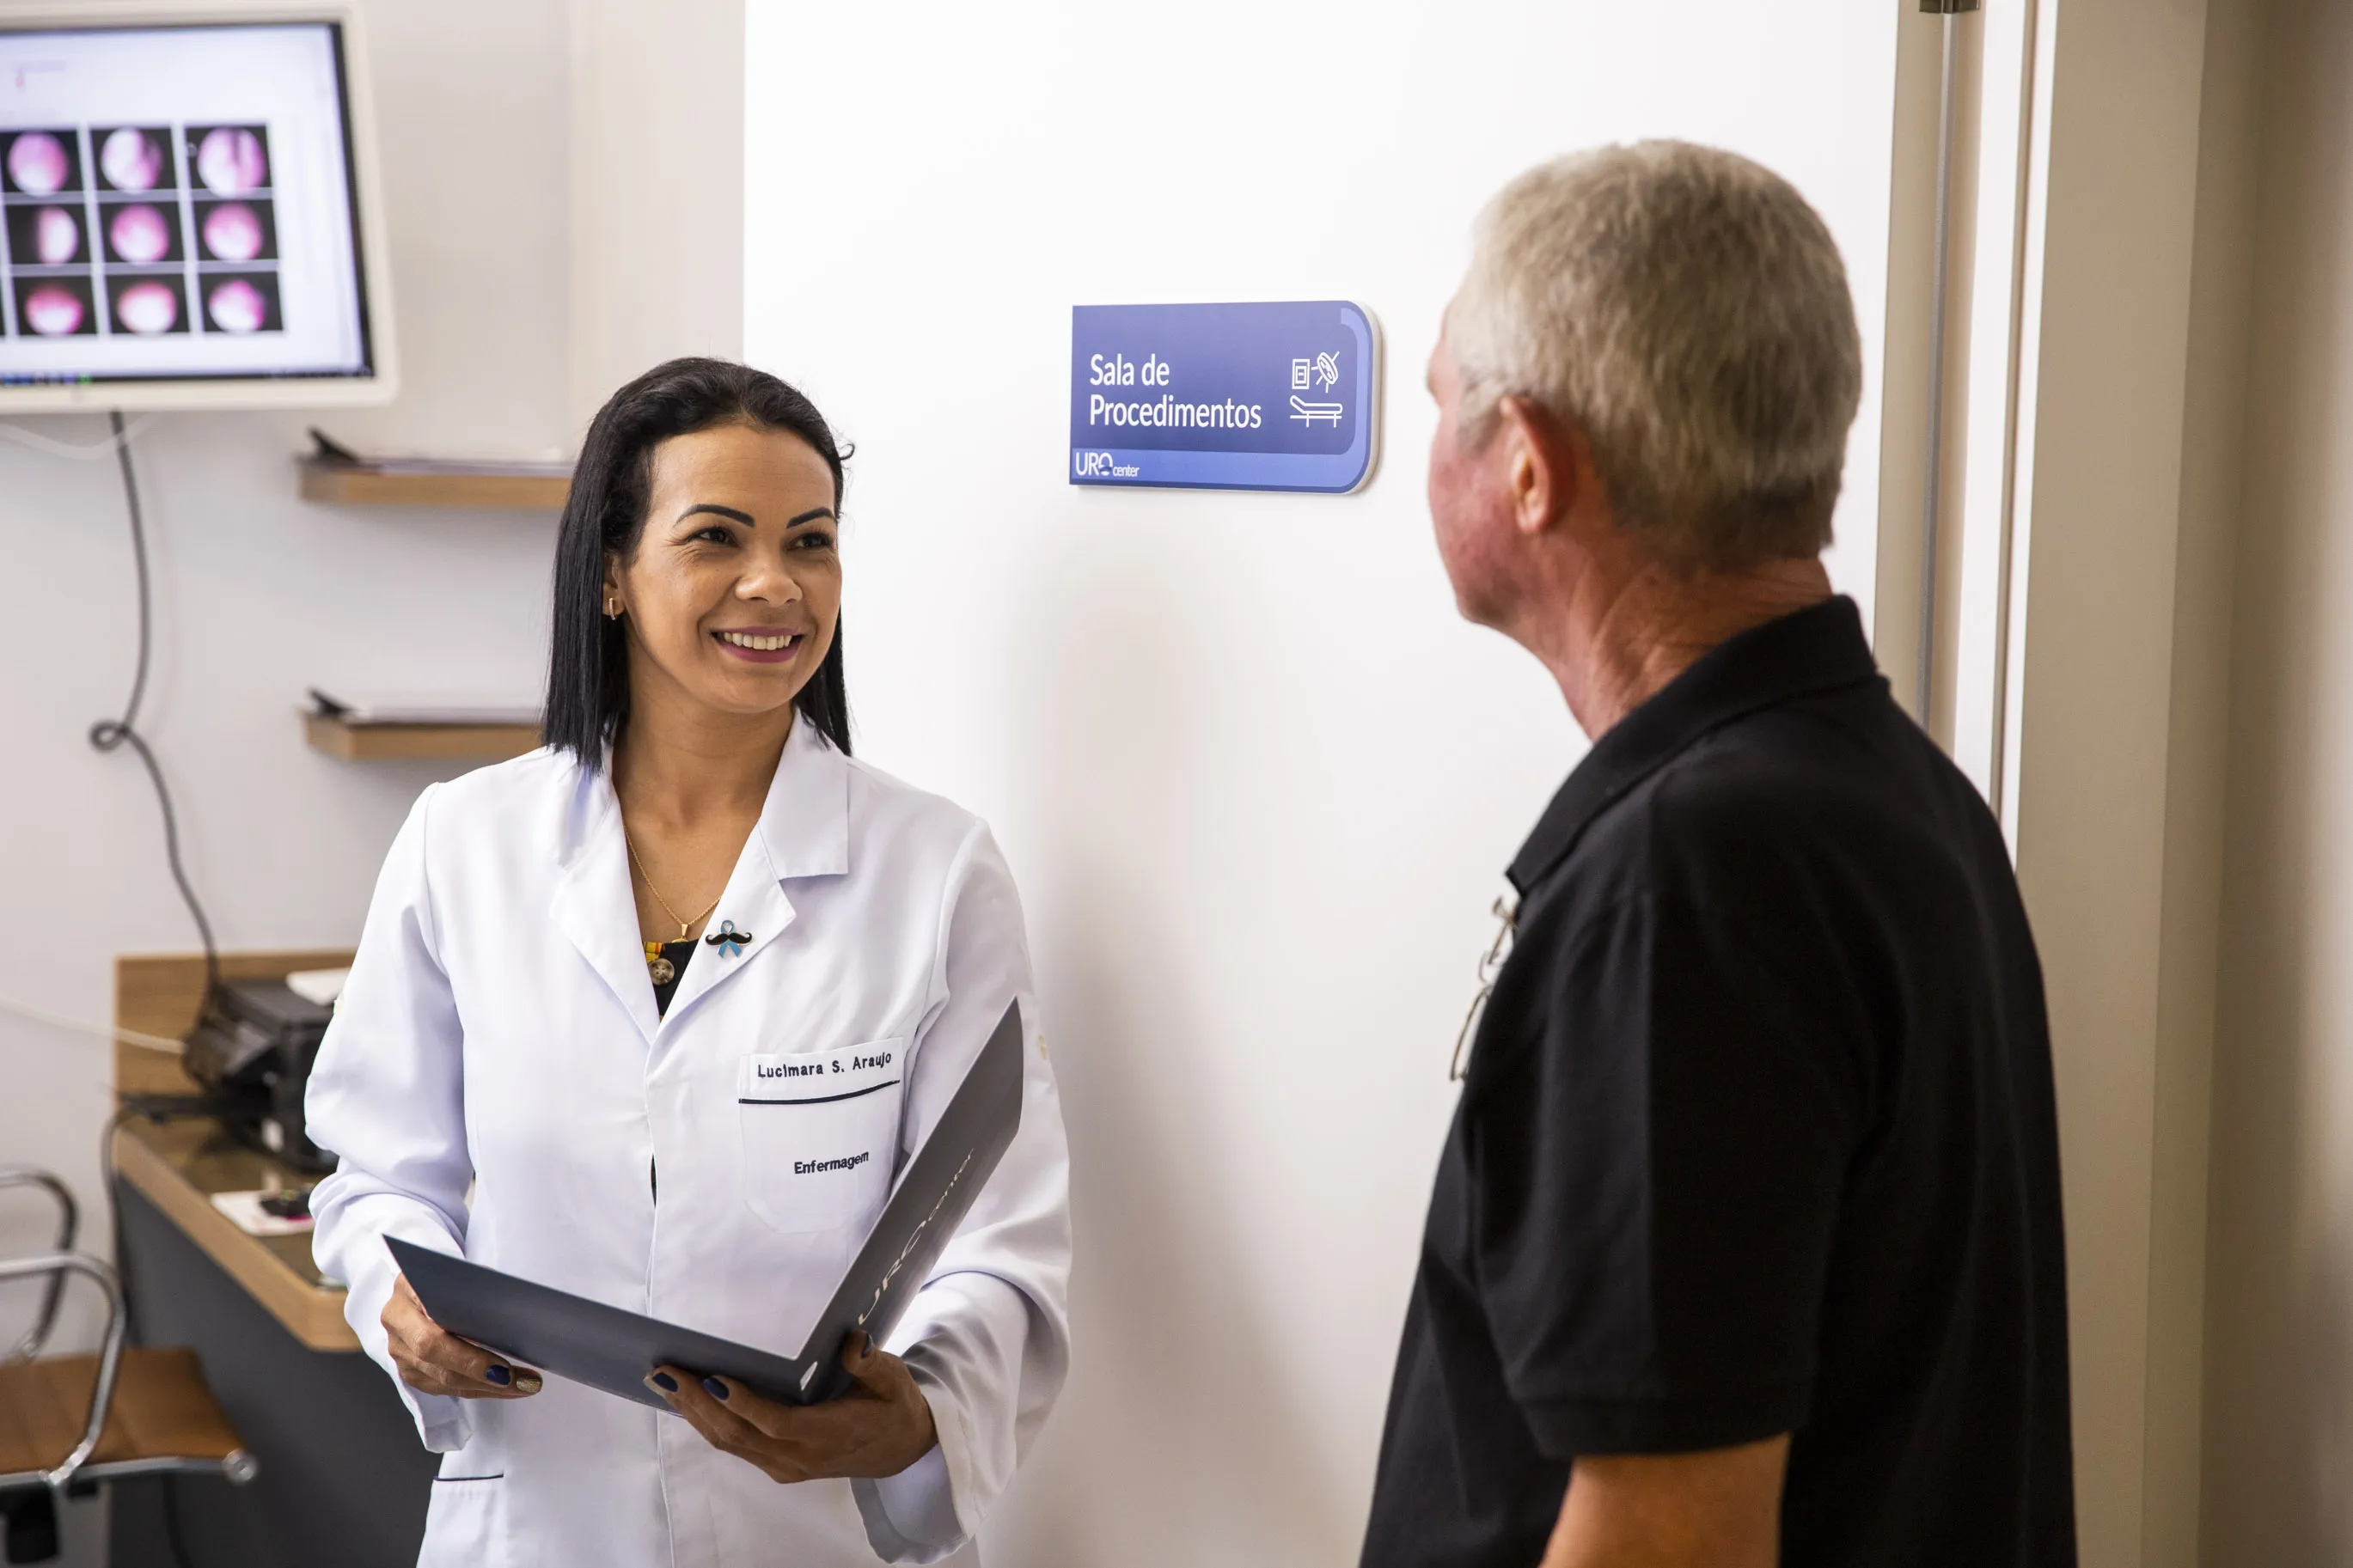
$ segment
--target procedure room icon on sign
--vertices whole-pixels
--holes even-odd
[[[1345,410],[1343,404],[1336,402],[1309,402],[1295,394],[1316,388],[1327,393],[1337,384],[1341,374],[1336,353],[1322,351],[1311,360],[1300,357],[1292,361],[1291,384],[1294,395],[1290,397],[1291,418],[1311,428],[1321,421],[1336,428]]]

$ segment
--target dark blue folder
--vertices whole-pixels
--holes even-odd
[[[839,1356],[847,1336],[862,1329],[880,1346],[888,1337],[1018,1131],[1022,1097],[1023,1036],[1017,1002],[1008,1007],[926,1142],[909,1165],[797,1357],[784,1357],[596,1302],[391,1237],[386,1245],[430,1316],[445,1330],[524,1364],[667,1411],[670,1406],[642,1383],[646,1374],[661,1363],[730,1377],[772,1398],[806,1405],[838,1397],[852,1386]]]

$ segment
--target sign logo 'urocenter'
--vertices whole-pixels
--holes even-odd
[[[1193,305],[1082,306],[1071,312],[1071,484],[1344,492],[1362,486],[1373,470],[1377,439],[1378,335],[1373,319],[1362,307],[1343,300]]]

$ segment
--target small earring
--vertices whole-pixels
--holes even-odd
[[[617,619],[619,613],[616,600],[608,597],[605,603],[605,612],[608,619]]]

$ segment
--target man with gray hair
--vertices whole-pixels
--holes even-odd
[[[1491,981],[1464,1031],[1461,1098],[1439,1172],[1394,1383],[1363,1561],[1366,1567],[2058,1568],[2074,1563],[2063,1241],[2052,1068],[2039,963],[1999,826],[1965,778],[1891,700],[1852,601],[1834,595],[1822,565],[1862,367],[1844,268],[1824,224],[1786,181],[1727,152],[1652,142],[1576,154],[1523,174],[1491,203],[1429,372],[1439,411],[1428,485],[1437,537],[1462,614],[1518,641],[1546,665],[1592,742],[1513,862]]]

